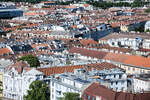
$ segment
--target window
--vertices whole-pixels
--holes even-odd
[[[54,82],[52,82],[52,86],[54,86]]]
[[[56,90],[56,94],[59,95],[61,95],[61,91]]]
[[[119,88],[116,88],[116,92],[118,89]]]
[[[119,75],[119,79],[121,79],[121,76],[123,75]]]
[[[52,93],[52,98],[54,98],[54,95]]]
[[[121,91],[124,91],[124,87],[123,88],[122,86]]]
[[[123,86],[124,82],[124,81],[122,81],[121,83]]]
[[[118,83],[119,82],[116,82],[116,86]]]
[[[88,96],[88,100],[90,100],[90,96]]]
[[[135,68],[133,68],[133,71],[135,71]]]
[[[116,78],[116,75],[114,75],[114,78]]]
[[[87,96],[85,93],[84,96],[85,100]]]
[[[130,70],[130,67],[128,67],[128,70]]]
[[[93,95],[93,99],[91,100],[96,100],[96,99]]]
[[[115,45],[114,41],[113,43],[112,41],[112,45]]]

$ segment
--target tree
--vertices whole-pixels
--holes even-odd
[[[21,61],[20,60],[24,61],[28,61],[27,62],[30,66],[31,67],[36,67],[40,66],[40,65],[39,61],[37,57],[32,55],[26,55],[28,56],[23,56],[17,60]]]
[[[135,28],[135,31],[138,32],[144,32],[144,26],[141,25],[141,26]]]
[[[24,96],[24,99],[27,100],[49,100],[50,98],[50,90],[48,86],[47,87],[47,83],[46,85],[43,81],[39,80],[37,81],[35,81],[30,84],[29,89],[27,92],[27,95]]]
[[[144,10],[146,11],[144,12],[149,13],[150,12],[150,8],[148,8]]]
[[[80,94],[71,92],[70,92],[63,93],[64,97],[60,99],[63,100],[83,100],[80,98]]]

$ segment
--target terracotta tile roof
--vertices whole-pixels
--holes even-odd
[[[85,48],[81,48],[73,47],[70,49],[69,48],[69,53],[78,53],[84,56],[86,56],[100,59],[104,58],[107,54],[107,52],[102,52],[95,50],[89,50]]]
[[[39,12],[40,13],[34,12],[28,12],[24,13],[24,15],[29,16],[42,15],[46,14],[45,13]]]
[[[94,45],[92,44],[97,44],[99,43],[91,39],[81,39],[80,42],[83,46]]]
[[[127,58],[124,62],[123,60],[123,63],[137,66],[142,67],[150,67],[150,58],[147,58],[139,56],[128,56],[128,60]]]
[[[41,1],[41,3],[55,3],[55,1]]]
[[[38,47],[48,47],[48,44],[44,43],[40,44],[33,44],[31,45],[33,49],[34,48],[38,50]]]
[[[59,74],[67,72],[73,72],[75,68],[76,69],[86,68],[87,71],[89,71],[93,69],[96,70],[110,69],[115,68],[119,68],[119,67],[113,64],[105,62],[101,63],[97,63],[84,65],[79,65],[65,66],[56,67],[42,68],[38,68],[38,70],[42,72],[47,76],[49,76],[55,74]]]
[[[139,37],[143,39],[150,39],[150,35],[146,34],[142,34],[132,33],[113,33],[111,34],[110,34],[100,39],[101,40],[106,40],[110,39],[114,38],[112,39],[125,38],[134,38]]]
[[[74,5],[69,5],[64,8],[78,8]]]
[[[102,97],[102,100],[104,99],[105,100],[115,100],[115,92],[110,90],[104,86],[99,84],[100,83],[95,83],[91,84],[87,89],[85,89],[84,93],[89,95],[92,96],[98,96]],[[84,97],[83,95],[82,97]],[[87,98],[86,100],[88,100]]]
[[[150,52],[150,49],[147,49],[141,48],[136,51],[146,52]]]
[[[16,64],[10,65],[7,69],[7,71],[13,68],[15,68],[20,75],[23,71],[24,70],[28,71],[32,69],[28,66],[30,65],[25,62],[21,61],[18,62],[14,63]]]
[[[123,54],[112,53],[108,53],[103,59],[114,61],[119,62],[124,62],[127,58],[128,60],[129,55]]]
[[[117,23],[118,22],[110,24],[112,28],[115,28],[120,27],[120,23],[119,22]]]
[[[7,54],[11,53],[11,50],[7,48],[0,48],[0,55]]]
[[[42,68],[40,68],[36,69],[42,72],[47,76],[49,76],[55,74],[59,74],[67,72],[73,72],[75,68],[76,69],[80,69],[84,67],[81,65],[76,65],[72,66],[68,66],[56,67]]]
[[[102,98],[102,100],[149,100],[150,96],[150,93],[139,93],[135,94],[124,92],[116,92],[111,90],[104,86],[99,84],[100,83],[92,83],[89,87],[85,89],[82,95],[82,97],[84,100],[88,100],[88,97],[85,98],[84,94],[85,94],[92,97],[95,96],[95,97],[97,96]]]
[[[92,57],[95,58],[108,60],[116,62],[120,62],[121,63],[135,66],[140,67],[149,67],[150,69],[150,58],[146,58],[141,56],[137,56],[124,54],[114,53],[107,53],[102,51],[94,50],[83,48],[72,47],[69,51],[71,53],[78,53],[84,56]]]
[[[77,25],[73,25],[72,28],[75,29],[77,28]]]
[[[93,69],[96,70],[94,69],[98,70],[109,69],[115,68],[119,68],[119,67],[113,64],[105,62],[101,62],[103,63],[97,63],[84,65],[89,69],[87,70],[91,70]]]
[[[84,4],[84,7],[89,7],[89,4]]]
[[[116,47],[112,47],[107,44],[102,44],[104,45],[97,45],[93,46],[92,44],[91,48],[95,48],[103,50],[105,49],[106,50],[112,51],[111,50],[120,52],[125,53],[131,53],[129,52],[133,51],[133,49],[127,48],[122,48]],[[88,47],[89,47],[89,46],[88,45]]]

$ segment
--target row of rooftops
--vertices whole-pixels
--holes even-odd
[[[95,29],[99,25],[105,24],[109,24],[113,27],[119,27],[122,25],[128,25],[142,22],[146,21],[150,19],[149,14],[145,14],[143,11],[140,15],[137,9],[128,8],[130,9],[110,10],[112,9],[106,10],[88,10],[85,8],[79,12],[75,13],[68,9],[74,9],[78,7],[70,5],[68,6],[56,6],[54,5],[49,8],[33,8],[33,6],[28,7],[26,3],[25,6],[29,9],[25,10],[24,16],[29,20],[23,21],[22,22],[21,18],[16,20],[6,20],[5,24],[10,23],[15,26],[8,27],[5,25],[2,26],[3,30],[7,31],[8,30],[12,30],[10,38],[13,38],[9,42],[7,41],[1,44],[9,44],[10,47],[16,44],[20,47],[23,45],[28,44],[36,50],[29,52],[22,52],[18,54],[13,55],[9,55],[11,49],[5,48],[0,48],[0,55],[7,54],[9,56],[0,56],[2,58],[8,58],[14,60],[15,64],[10,66],[10,70],[13,66],[18,72],[20,75],[24,70],[29,71],[30,69],[28,64],[23,62],[17,62],[17,57],[25,55],[32,53],[36,56],[41,56],[47,59],[57,55],[52,51],[57,48],[61,48],[60,44],[67,44],[70,50],[61,50],[67,53],[72,53],[78,54],[92,58],[96,58],[92,61],[92,64],[86,63],[82,58],[81,61],[75,60],[79,63],[83,61],[83,63],[79,65],[71,64],[67,66],[49,66],[49,65],[45,68],[40,67],[36,69],[43,73],[47,76],[58,74],[62,74],[61,77],[69,77],[69,74],[66,75],[66,73],[74,72],[75,69],[85,69],[89,71],[96,70],[103,70],[98,73],[102,75],[105,74],[110,74],[115,73],[120,74],[124,73],[123,69],[118,68],[117,66],[106,62],[98,63],[94,63],[94,61],[104,60],[108,60],[114,62],[121,63],[133,66],[149,69],[150,65],[150,59],[139,56],[134,56],[129,53],[134,50],[127,48],[123,48],[111,47],[108,45],[103,45],[93,40],[71,38],[62,38],[54,43],[54,38],[47,37],[41,38],[34,38],[35,36],[30,36],[28,37],[24,34],[39,34],[39,36],[50,34],[55,35],[64,35],[72,33],[72,31],[50,31],[51,27],[47,30],[42,30],[43,27],[60,26],[65,28],[65,30],[80,30],[86,29],[84,28]],[[89,92],[98,93],[101,95],[106,95],[106,99],[107,98],[111,100],[114,97],[118,98],[115,100],[122,100],[125,98],[128,100],[131,98],[135,98],[135,100],[140,100],[137,95],[129,94],[124,94],[111,92],[105,88],[98,92],[95,90]],[[143,39],[149,39],[149,34],[127,33],[113,33],[99,40],[103,41],[107,40],[111,38],[131,38],[140,37]],[[117,12],[121,10],[124,13],[136,13],[130,16],[126,15],[115,15],[116,11]],[[87,83],[88,82],[80,79],[81,78],[76,78],[73,80]],[[144,51],[149,51],[149,49],[138,49]],[[112,50],[120,52],[124,53],[111,52]],[[31,71],[30,74],[35,74],[33,73],[37,71]],[[59,55],[56,58],[62,59]],[[107,96],[110,92],[111,97]],[[142,96],[140,94],[139,97],[146,98]],[[78,28],[83,25],[85,27]],[[139,9],[139,10],[144,11],[144,9]],[[52,58],[54,60],[58,60],[53,58]],[[147,98],[143,100],[148,100]],[[122,98],[119,96],[122,95]],[[94,85],[98,87],[100,86]],[[88,5],[83,5],[86,6]]]
[[[65,7],[64,5],[63,11],[60,10],[58,11],[63,13],[65,10],[67,13],[67,15],[75,17],[75,16],[79,16],[81,22],[82,20],[82,23],[87,23],[84,25],[91,26],[95,26],[96,23],[94,22],[102,23],[106,23],[111,24],[114,25],[116,23],[120,23],[115,25],[128,25],[136,22],[137,23],[138,21],[141,22],[149,20],[149,16],[144,16],[135,14],[134,16],[114,16],[114,12],[112,12],[109,10],[85,10],[81,12],[78,15],[77,13],[75,14],[67,11],[66,8],[69,7],[74,6],[72,5],[68,6]],[[44,10],[42,11],[48,12],[53,15],[55,15],[58,10],[55,9],[60,7],[58,6],[52,6],[54,7],[46,8],[38,8],[29,7],[29,10],[25,12],[25,13],[26,16],[30,16],[30,18],[36,18],[36,20],[43,20],[43,22],[41,23],[44,23],[48,21],[50,19],[46,19],[46,21],[44,21],[42,15],[40,18],[39,16],[37,17],[33,14],[34,15],[30,14],[29,15],[26,13],[33,12],[31,13],[37,13],[36,15],[41,15],[39,12],[38,14],[37,8],[39,11]],[[134,12],[136,12],[137,9],[135,9],[129,8]],[[54,20],[59,23],[60,21],[61,20],[57,21],[56,19],[51,19]],[[122,11],[126,12],[126,9],[122,9]],[[65,17],[61,17],[62,19],[66,19]],[[36,11],[34,10],[32,9],[36,9]],[[129,12],[128,10],[127,8],[127,12]],[[110,22],[108,23],[108,19]],[[64,16],[66,15],[61,14]],[[73,8],[72,8],[70,9],[75,9]],[[145,10],[143,9],[142,9],[140,10]],[[91,20],[86,20],[89,19]],[[126,20],[129,19],[128,21]],[[75,7],[77,7],[76,5]],[[44,13],[46,14],[48,13]],[[58,18],[57,16],[56,18]],[[30,27],[29,25],[28,27]],[[51,9],[53,10],[50,10]],[[117,10],[116,11],[117,13]]]
[[[138,67],[142,67],[149,68],[150,66],[150,59],[148,58],[143,57],[139,56],[130,55],[124,54],[111,53],[95,50],[84,48],[78,47],[74,47],[70,49],[69,52],[71,53],[75,53],[80,54],[84,56],[95,58],[99,59],[103,59],[116,62],[125,64],[130,65],[136,66]],[[137,62],[138,61],[140,62]]]

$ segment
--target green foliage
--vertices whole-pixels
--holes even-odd
[[[150,8],[148,8],[144,11],[147,13],[150,13]]]
[[[144,26],[140,26],[134,29],[136,30],[134,31],[139,32],[144,32]]]
[[[42,81],[38,81],[40,80],[36,81],[35,81],[30,84],[29,89],[31,89],[27,91],[27,95],[24,96],[24,99],[27,100],[49,100],[50,98],[50,90],[48,86]]]
[[[131,5],[131,7],[143,7],[144,5],[148,5],[149,3],[150,2],[145,2],[141,0],[135,0]]]
[[[83,100],[80,98],[80,94],[71,92],[67,92],[63,94],[64,96],[64,97],[60,99],[62,100]]]
[[[56,4],[57,5],[68,5],[72,3],[73,3],[73,1],[61,2],[57,1]]]
[[[67,5],[80,2],[83,0],[71,0],[73,1],[68,1],[64,2],[56,1],[56,4],[59,5]]]
[[[144,7],[142,6],[147,5],[150,3],[148,2],[144,2],[139,0],[135,0],[133,3],[121,2],[116,3],[110,2],[100,2],[94,1],[96,2],[92,1],[88,1],[87,3],[92,5],[96,7],[101,7],[102,9],[106,9],[112,7]]]
[[[40,64],[38,58],[32,55],[26,55],[28,56],[23,56],[17,60],[21,61],[19,60],[26,61],[27,61],[31,68],[32,67],[38,67]]]

